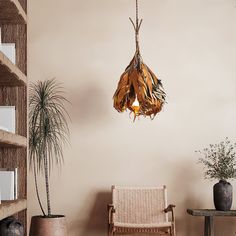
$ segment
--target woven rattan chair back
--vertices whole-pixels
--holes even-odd
[[[167,206],[167,191],[165,186],[158,188],[155,187],[151,188],[136,188],[134,187],[130,188],[126,188],[114,186],[112,188],[112,199],[115,211],[114,218],[113,220],[115,224],[117,223],[134,224],[152,224],[163,223],[168,222],[168,215],[163,211]]]

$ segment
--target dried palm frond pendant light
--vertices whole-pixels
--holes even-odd
[[[136,25],[131,18],[129,18],[134,28],[135,32],[136,51],[134,56],[132,60],[122,75],[118,84],[118,87],[113,97],[114,101],[114,107],[118,112],[122,112],[128,109],[134,114],[134,121],[137,116],[143,115],[144,116],[149,116],[153,119],[156,115],[162,108],[165,101],[166,94],[165,93],[161,82],[150,69],[143,61],[140,53],[139,40],[139,32],[142,22],[142,20],[139,21],[138,14],[138,0],[136,0]]]

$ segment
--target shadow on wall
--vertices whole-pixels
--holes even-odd
[[[184,235],[191,236],[195,236],[204,235],[204,219],[201,217],[194,217],[190,215],[186,212],[186,209],[191,208],[196,208],[198,207],[193,207],[193,203],[194,195],[191,195],[185,198],[183,205],[186,208],[184,214],[186,215],[176,220],[176,224],[178,228],[179,227],[181,231],[184,231]],[[182,223],[185,222],[184,224]],[[185,217],[185,221],[184,219]]]
[[[168,190],[170,198],[168,200],[169,203],[174,203],[177,205],[176,210],[176,218],[177,234],[181,236],[196,236],[203,235],[203,219],[190,216],[186,212],[186,208],[194,208],[201,207],[204,199],[200,199],[196,196],[195,192],[195,188],[198,184],[199,178],[198,174],[191,168],[191,162],[187,163],[176,163],[170,168],[169,173],[175,173],[173,180],[169,180]],[[111,192],[97,192],[94,203],[91,208],[89,215],[89,221],[84,224],[82,233],[79,235],[94,236],[102,236],[106,235],[107,229],[107,204],[111,203]],[[176,203],[176,194],[179,194],[178,199],[181,199]],[[142,234],[142,236],[146,236],[146,234]]]
[[[94,236],[102,236],[106,235],[107,229],[107,204],[112,202],[111,201],[111,193],[109,192],[99,192],[101,193],[97,193],[96,199],[93,206],[92,207],[89,216],[89,220],[83,228],[83,232],[79,235]],[[191,218],[191,216],[186,216],[186,215],[177,218],[176,223],[177,227],[177,231],[181,231],[178,233],[181,235],[185,235],[189,236],[196,235],[196,236],[203,235],[203,219],[199,218]],[[188,206],[188,201],[187,198],[184,202],[184,205]],[[189,204],[191,204],[192,200],[193,199],[189,199]],[[150,234],[142,234],[142,236],[145,236]],[[134,235],[139,235],[140,236],[140,234],[136,234]],[[127,236],[131,234],[126,234]],[[184,229],[180,228],[184,227]],[[185,222],[184,224],[182,223]]]
[[[108,218],[107,209],[107,204],[111,203],[112,199],[111,198],[111,192],[98,192],[96,195],[95,201],[91,209],[89,216],[89,220],[84,227],[84,230],[82,234],[80,235],[92,236],[96,235],[97,236],[103,236],[105,235],[104,232],[107,232],[107,216]]]
[[[88,84],[86,85],[81,86],[81,88],[76,87],[78,88],[71,89],[71,91],[69,95],[69,100],[70,100],[72,104],[69,112],[71,116],[72,122],[81,126],[86,125],[96,125],[100,123],[104,123],[104,120],[108,120],[109,118],[109,114],[107,101],[109,101],[110,100],[106,97],[106,93],[104,89],[100,88],[98,84]],[[110,99],[111,101],[112,103],[112,99]]]
[[[200,185],[199,176],[195,168],[195,164],[190,160],[189,161],[172,163],[169,173],[175,173],[169,181],[170,186],[166,186],[169,188],[168,194],[172,199],[168,198],[168,202],[176,204],[176,221],[177,235],[184,236],[196,236],[203,235],[203,219],[198,217],[193,217],[187,214],[186,210],[189,208],[198,208],[202,206],[205,198],[200,198],[196,193],[196,189]]]

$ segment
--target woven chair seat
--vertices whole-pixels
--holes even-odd
[[[116,227],[132,228],[154,228],[169,227],[171,226],[171,222],[156,223],[146,224],[139,224],[123,223],[115,222],[114,225]]]
[[[159,236],[166,235],[170,235],[170,229],[171,229],[170,227],[160,228],[120,228],[114,227],[114,232],[112,233],[121,234],[133,234],[133,232],[136,236],[136,233],[143,233],[154,234]]]

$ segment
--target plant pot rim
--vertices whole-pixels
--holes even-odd
[[[63,215],[52,215],[49,217],[50,216],[36,215],[34,216],[32,216],[32,218],[36,218],[47,219],[57,219],[64,218],[67,216]]]
[[[229,180],[221,179],[218,181],[220,182],[223,183],[221,182],[226,183],[230,183]]]

